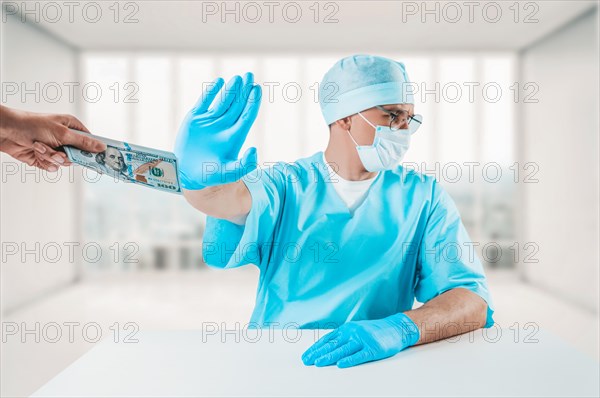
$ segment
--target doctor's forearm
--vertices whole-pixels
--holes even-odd
[[[251,196],[245,184],[240,181],[227,184],[212,186],[199,190],[183,190],[183,195],[188,203],[198,210],[210,216],[217,218],[231,220],[248,214],[251,207]]]
[[[469,290],[464,288],[456,288],[445,292],[424,304],[424,305],[414,310],[404,312],[417,326],[420,331],[420,339],[415,345],[428,343],[462,334],[484,327],[486,322],[487,312],[487,303],[481,297]]]

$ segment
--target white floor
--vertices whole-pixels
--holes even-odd
[[[248,321],[253,308],[258,274],[256,267],[249,266],[225,271],[210,269],[195,272],[179,273],[172,272],[118,275],[90,280],[66,289],[3,317],[4,339],[2,346],[1,381],[3,397],[26,396],[30,394],[95,345],[84,340],[82,333],[83,326],[91,327],[93,322],[98,324],[103,337],[114,337],[112,326],[117,322],[122,327],[129,322],[135,323],[141,329],[197,329],[210,322],[231,327],[237,322],[243,327]],[[598,343],[599,321],[597,316],[561,301],[544,292],[518,282],[512,273],[487,271],[490,288],[496,304],[495,320],[499,327],[509,328],[517,323],[522,327],[531,322],[531,331],[536,327],[548,329],[570,342],[573,346],[599,360]],[[23,328],[34,329],[39,321],[40,342],[35,342],[36,333],[22,334]],[[57,343],[50,342],[55,336],[56,328],[50,326],[52,321],[61,326],[62,336]],[[66,322],[78,322],[73,328],[73,342],[69,342]],[[13,336],[4,333],[11,326],[19,327],[19,332]],[[86,336],[93,339],[95,329],[90,327]]]

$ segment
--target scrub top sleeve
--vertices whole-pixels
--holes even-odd
[[[254,264],[260,268],[264,258],[263,254],[273,240],[273,234],[281,212],[281,206],[285,179],[280,169],[274,166],[268,169],[256,169],[241,178],[252,196],[252,204],[244,225],[236,224],[227,220],[207,216],[202,248],[203,258],[207,265],[218,268],[233,268],[248,264]]]
[[[482,265],[476,253],[476,245],[471,240],[462,222],[456,205],[448,193],[434,179],[432,198],[432,208],[429,215],[420,247],[417,261],[418,271],[418,279],[415,289],[415,296],[419,302],[425,303],[448,290],[455,288],[466,288],[479,295],[487,304],[487,318],[485,328],[493,326],[494,304],[490,295]]]

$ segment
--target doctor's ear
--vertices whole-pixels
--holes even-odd
[[[340,128],[345,131],[348,130],[350,130],[352,123],[351,117],[349,116],[340,119],[333,123],[334,126],[338,126]]]

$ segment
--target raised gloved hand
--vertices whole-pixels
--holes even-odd
[[[336,364],[340,368],[352,367],[366,362],[378,360],[393,356],[404,349],[417,343],[420,337],[420,332],[417,326],[409,317],[402,313],[398,313],[382,319],[349,322],[325,335],[309,348],[302,356],[303,364],[308,365],[314,365],[318,367]]]
[[[224,81],[219,77],[203,94],[196,105],[186,116],[180,128],[176,141],[174,153],[177,157],[181,184],[184,189],[197,190],[210,186],[224,184],[236,181],[257,167],[256,148],[252,147],[245,152],[241,159],[238,159],[241,148],[253,123],[257,116],[261,99],[261,87],[254,84],[254,77],[252,73],[246,73],[243,79],[236,75],[227,83],[223,91]]]

